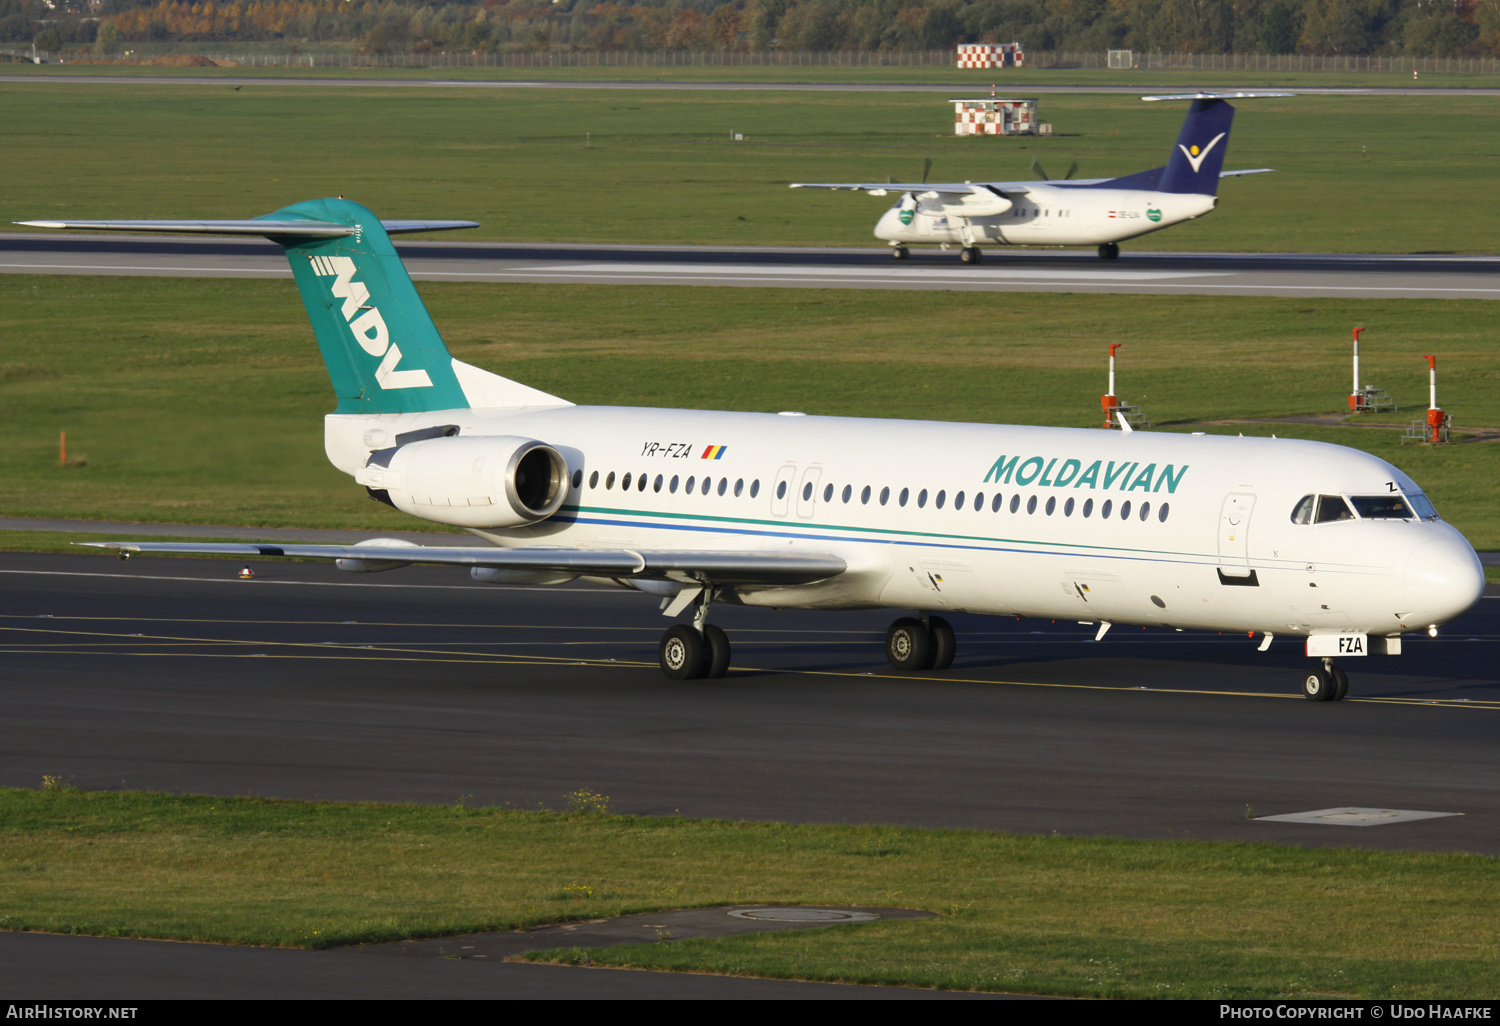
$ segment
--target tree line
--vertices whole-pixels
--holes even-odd
[[[56,51],[85,44],[111,48],[135,42],[231,42],[352,43],[369,52],[491,52],[502,50],[768,51],[937,50],[968,42],[1020,42],[1031,50],[1064,51],[1138,50],[1163,52],[1455,56],[1500,56],[1500,0],[932,0],[926,3],[884,0],[475,0],[428,3],[400,0],[0,0],[0,39]]]

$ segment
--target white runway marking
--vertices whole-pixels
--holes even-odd
[[[896,271],[872,272],[866,269],[838,270],[822,270],[823,275],[862,280],[954,280],[968,282],[988,280],[1037,279],[1125,281],[1147,281],[1171,278],[1228,276],[1226,272],[1199,271],[1091,270],[1067,269],[1013,269],[997,268],[968,270],[957,275],[952,271],[924,268],[903,269]],[[531,269],[548,273],[585,273],[624,276],[647,275],[685,275],[773,276],[793,274],[803,278],[794,268],[782,265],[744,267],[728,264],[656,263],[594,263],[590,264],[567,264]]]

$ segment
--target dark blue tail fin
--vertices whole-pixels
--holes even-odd
[[[1220,98],[1196,98],[1193,102],[1181,129],[1177,142],[1165,166],[1157,188],[1160,192],[1216,195],[1226,152],[1235,108]]]

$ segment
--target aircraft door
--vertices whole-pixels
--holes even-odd
[[[785,517],[788,513],[797,467],[796,463],[789,463],[780,468],[772,485],[771,492],[771,514],[776,517]]]
[[[1248,555],[1248,533],[1250,518],[1255,500],[1255,495],[1236,493],[1226,497],[1221,512],[1218,535],[1218,544],[1220,571],[1225,577],[1250,577],[1251,571]]]
[[[796,498],[797,504],[797,515],[802,518],[811,518],[814,514],[819,497],[818,488],[821,476],[821,466],[815,464],[806,469],[799,484]]]

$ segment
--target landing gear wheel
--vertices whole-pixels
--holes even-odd
[[[960,261],[966,264],[976,265],[982,262],[983,256],[981,251],[977,247],[967,246],[960,249]]]
[[[1328,670],[1321,667],[1307,671],[1303,683],[1303,689],[1304,697],[1310,701],[1323,702],[1333,700],[1335,695],[1337,686],[1333,674]]]
[[[1331,700],[1336,701],[1342,701],[1345,697],[1348,691],[1349,681],[1346,672],[1340,668],[1334,667],[1331,672],[1334,680],[1335,689]]]
[[[927,626],[931,639],[933,652],[931,669],[938,670],[947,669],[952,663],[956,653],[956,638],[954,630],[946,620],[940,617],[933,616],[928,619]]]
[[[703,635],[690,625],[678,624],[664,632],[659,645],[659,659],[662,670],[669,679],[678,680],[698,679],[703,676],[706,668],[706,647]]]
[[[1101,260],[1114,260],[1118,258],[1120,250],[1118,244],[1114,243],[1108,243],[1098,246],[1098,255]]]
[[[892,667],[899,670],[924,670],[932,666],[933,650],[931,634],[919,619],[905,617],[892,623],[886,634],[886,655]]]
[[[703,630],[703,639],[706,647],[704,678],[716,679],[724,676],[729,666],[731,653],[730,644],[726,634],[722,629],[712,624],[705,624]]]
[[[905,260],[909,258],[910,252],[908,248],[903,246],[899,246],[892,249],[892,255],[895,260]]]

